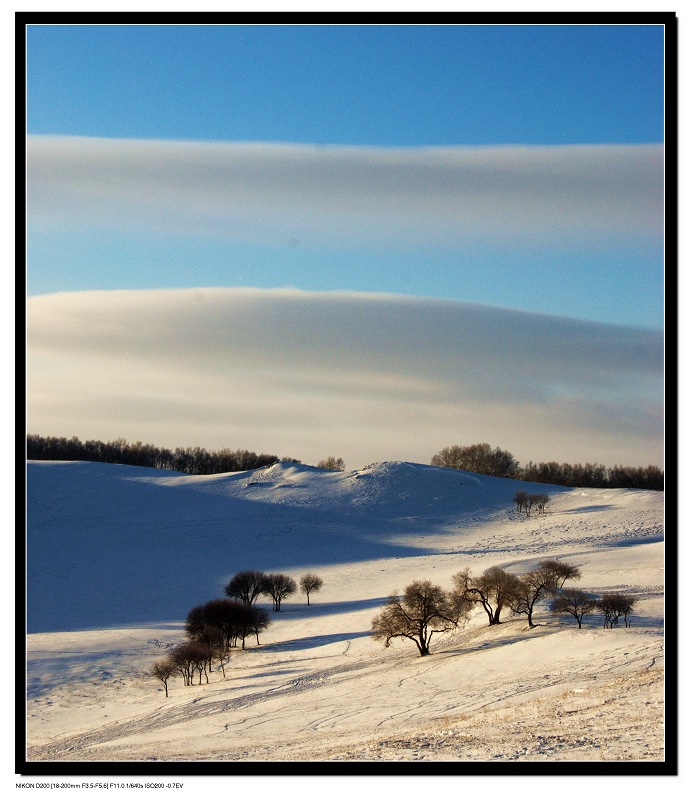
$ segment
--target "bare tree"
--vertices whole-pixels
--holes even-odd
[[[188,614],[185,625],[185,630],[190,641],[206,648],[207,653],[208,669],[211,670],[213,659],[217,657],[225,679],[225,663],[228,658],[227,653],[230,643],[226,633],[227,619],[221,610],[235,606],[242,607],[246,605],[225,599],[210,602],[192,608]]]
[[[193,673],[193,661],[189,655],[189,649],[190,643],[185,644],[181,644],[171,651],[169,655],[171,663],[175,666],[176,671],[182,675],[184,685],[187,686],[192,683]]]
[[[549,576],[546,586],[549,592],[554,592],[562,588],[567,579],[581,579],[581,573],[578,567],[556,559],[548,559],[540,561],[539,566],[546,571]]]
[[[528,498],[528,494],[524,490],[520,490],[515,493],[513,501],[515,502],[517,509],[519,513],[526,509],[527,502]]]
[[[546,494],[536,494],[531,497],[535,506],[537,506],[539,514],[544,514],[546,505],[550,502],[550,496]]]
[[[215,599],[203,605],[206,620],[208,624],[207,635],[213,635],[216,628],[222,632],[226,651],[237,644],[240,639],[244,651],[246,638],[254,634],[259,645],[259,633],[267,628],[271,622],[269,614],[265,609],[248,603],[223,599]]]
[[[273,601],[273,607],[274,611],[280,611],[281,603],[283,599],[288,597],[296,592],[297,586],[296,581],[286,574],[278,573],[269,573],[265,578],[262,593],[271,597]]]
[[[213,640],[217,634],[216,630],[220,630],[223,638],[223,645],[226,651],[231,647],[237,638],[238,618],[246,609],[249,605],[242,602],[229,599],[215,599],[208,602],[202,607],[203,613],[204,634]]]
[[[206,605],[200,605],[192,608],[188,613],[185,624],[185,630],[187,635],[190,639],[204,644],[211,648],[211,638],[213,634],[214,625],[211,616]]]
[[[259,595],[265,592],[265,584],[266,574],[260,571],[252,570],[247,570],[235,574],[224,589],[225,595],[231,598],[236,598],[247,604],[254,604]]]
[[[527,517],[530,517],[532,509],[536,507],[539,514],[544,514],[546,505],[550,502],[550,496],[546,494],[529,494],[523,490],[518,490],[514,496],[513,500],[516,505],[518,512],[525,511]]]
[[[493,566],[485,571],[480,577],[472,578],[467,568],[456,574],[453,578],[456,592],[460,601],[480,603],[487,614],[489,621],[489,625],[501,624],[500,617],[502,609],[509,604],[510,599],[514,596],[520,585],[518,578],[497,566]]]
[[[541,579],[541,576],[536,572],[531,572],[517,576],[516,588],[508,595],[507,602],[513,612],[519,614],[527,614],[529,628],[534,628],[533,615],[534,608],[544,590],[544,584]]]
[[[224,680],[226,676],[225,665],[230,661],[230,656],[229,647],[226,643],[226,637],[225,633],[221,628],[212,626],[208,629],[207,633],[209,637],[210,661],[210,667],[214,658],[217,658]]]
[[[559,589],[567,578],[580,578],[580,572],[577,567],[552,559],[539,561],[538,567],[527,573],[520,575],[514,591],[509,594],[507,602],[514,613],[527,615],[529,627],[534,627],[533,618],[533,612],[536,604],[545,594],[554,592]]]
[[[199,670],[201,684],[202,668],[205,668],[209,660],[210,655],[208,647],[201,643],[195,641],[179,644],[171,653],[169,658],[174,665],[176,670],[182,675],[184,683],[187,687],[192,684],[195,671]]]
[[[168,696],[168,682],[170,678],[178,669],[175,664],[169,657],[155,662],[151,667],[150,674],[161,681],[164,685],[166,699]]]
[[[333,471],[344,471],[345,466],[343,458],[339,457],[330,456],[325,459],[318,462],[317,464],[317,468]]]
[[[375,639],[383,639],[387,648],[392,638],[407,638],[415,643],[421,656],[429,655],[431,638],[434,634],[444,632],[456,627],[461,617],[467,610],[468,605],[458,601],[456,597],[427,580],[420,580],[412,583],[406,587],[403,596],[391,595],[382,611],[373,619],[371,633]]]
[[[199,675],[199,684],[202,685],[202,676],[204,676],[208,685],[209,681],[208,674],[211,669],[212,650],[210,646],[203,649],[200,646],[199,655],[194,660],[193,666]]]
[[[572,588],[566,588],[561,590],[555,597],[551,603],[550,608],[551,612],[555,614],[570,614],[575,618],[578,624],[578,629],[582,628],[582,621],[583,617],[593,611],[598,605],[597,599],[581,590]]]
[[[272,622],[267,611],[263,608],[255,606],[251,608],[251,614],[248,621],[248,626],[250,633],[255,634],[257,645],[259,645],[259,634],[267,628]],[[243,648],[244,646],[244,639],[243,641]]]
[[[597,605],[604,618],[604,628],[611,628],[618,623],[620,617],[624,617],[625,627],[630,627],[629,617],[637,600],[633,596],[617,592],[602,595]]]
[[[323,585],[323,580],[317,575],[313,573],[307,573],[300,578],[300,586],[301,592],[305,593],[307,598],[307,604],[310,605],[310,593],[319,591]]]

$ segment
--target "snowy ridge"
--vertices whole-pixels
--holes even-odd
[[[409,500],[413,506],[428,507],[430,501],[442,501],[444,511],[473,501],[472,497],[481,491],[483,503],[506,499],[505,493],[516,490],[515,485],[535,487],[530,483],[519,483],[513,480],[502,480],[461,471],[404,462],[386,462],[374,464],[357,471],[335,472],[299,464],[281,462],[264,468],[233,474],[178,478],[173,482],[167,478],[166,484],[196,485],[207,490],[245,498],[277,503],[283,502],[330,504],[335,509],[351,510],[351,504],[367,504],[371,510],[376,505]],[[282,494],[283,489],[301,488],[304,494]],[[243,495],[245,490],[251,490],[251,494]]]

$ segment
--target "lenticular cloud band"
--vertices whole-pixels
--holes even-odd
[[[353,465],[399,458],[426,462],[442,446],[485,440],[512,450],[521,459],[604,462],[661,463],[663,342],[661,333],[457,302],[375,294],[201,288],[163,291],[80,292],[32,297],[28,299],[28,420],[31,433],[111,439],[116,428],[123,437],[166,445],[232,446],[316,460],[333,451]]]
[[[542,243],[576,237],[585,242],[614,236],[659,237],[663,230],[663,149],[661,145],[620,145],[405,148],[377,148],[258,143],[215,143],[30,136],[27,143],[28,211],[32,225],[88,225],[220,235],[267,241],[290,234],[321,243],[337,240],[406,246],[433,241],[453,245],[481,240]]]

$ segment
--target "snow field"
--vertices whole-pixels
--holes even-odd
[[[27,637],[27,755],[30,760],[128,761],[295,760],[372,761],[663,760],[664,590],[663,495],[641,491],[576,490],[539,486],[553,497],[544,516],[518,517],[510,501],[518,483],[413,464],[380,464],[346,475],[286,464],[247,474],[190,477],[102,464],[30,464],[28,543],[35,559],[29,572],[29,627],[42,625]],[[584,590],[623,589],[639,597],[631,629],[602,630],[600,616],[588,616],[581,631],[569,616],[553,618],[542,604],[530,630],[524,616],[505,615],[505,623],[490,629],[481,610],[455,631],[433,638],[431,657],[420,658],[413,644],[395,640],[388,649],[368,636],[371,620],[390,593],[421,577],[450,588],[452,575],[467,565],[475,575],[495,564],[520,574],[542,558],[557,556],[581,567]],[[210,683],[186,687],[174,676],[167,701],[160,684],[145,674],[152,663],[184,638],[183,617],[194,604],[222,595],[223,580],[245,567],[284,571],[297,578],[309,569],[318,572],[325,584],[308,605],[301,594],[289,598],[257,645],[232,653],[226,679],[214,671]],[[157,592],[178,597],[167,617],[151,621],[147,599]],[[64,547],[55,568],[46,560],[57,548],[42,544],[57,536]],[[32,613],[32,592],[37,603],[52,594],[51,611]],[[86,564],[99,574],[121,573],[119,582],[86,577]],[[130,564],[135,557],[147,564],[147,580]],[[94,624],[89,612],[94,610],[111,623]],[[92,538],[87,561],[80,546]]]

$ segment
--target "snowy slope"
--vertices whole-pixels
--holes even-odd
[[[519,483],[409,463],[383,463],[352,473],[330,472],[307,466],[282,464],[249,472],[208,476],[173,475],[158,470],[110,464],[32,462],[28,463],[28,631],[70,630],[184,617],[191,605],[218,595],[234,572],[249,568],[288,570],[437,551],[440,544],[420,544],[431,535],[482,521],[494,513],[506,513]]]
[[[524,483],[410,463],[379,463],[356,472],[337,473],[286,463],[250,472],[198,477],[102,463],[28,463],[28,737],[30,759],[471,759],[659,759],[663,757],[662,695],[663,637],[663,494],[647,491],[575,489]],[[431,658],[419,658],[412,644],[396,640],[388,650],[368,636],[371,620],[388,595],[417,578],[428,578],[448,589],[453,574],[467,566],[475,574],[496,563],[519,574],[546,556],[563,558],[582,568],[581,588],[599,591],[616,587],[635,593],[639,600],[632,629],[603,630],[598,615],[587,618],[583,630],[539,607],[532,631],[521,615],[489,630],[480,611],[453,633],[436,638]],[[247,568],[285,571],[297,578],[308,569],[319,572],[325,583],[308,608],[302,595],[289,598],[257,646],[234,654],[227,679],[215,673],[208,685],[186,687],[174,679],[169,700],[145,672],[168,648],[182,641],[184,616],[193,605],[220,596],[232,573]],[[529,518],[516,513],[511,499],[518,488],[551,495],[546,515]]]

